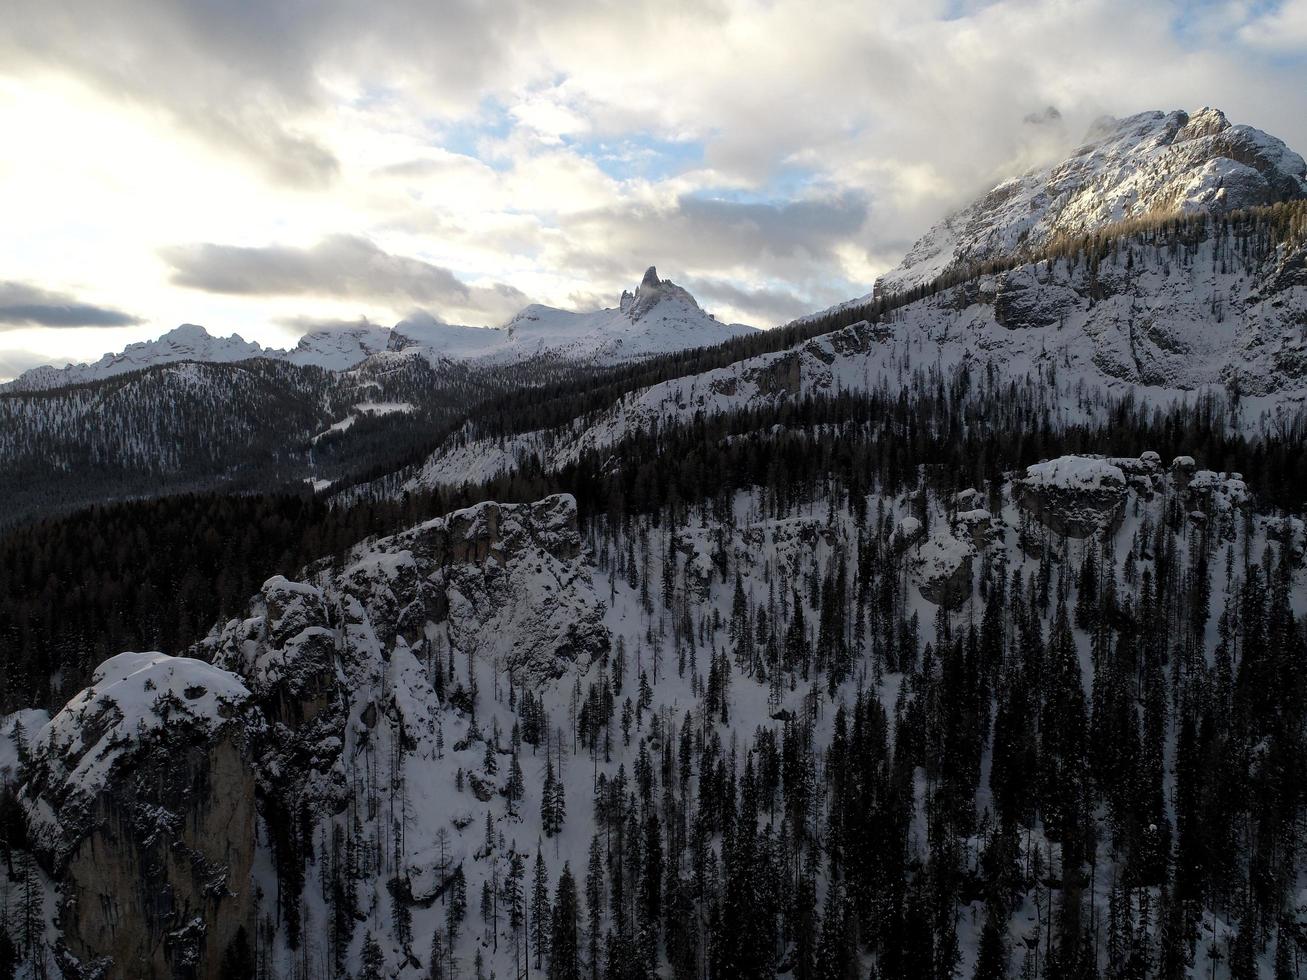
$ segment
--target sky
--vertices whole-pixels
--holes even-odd
[[[1212,105],[1307,152],[1307,0],[998,0],[658,0],[378,0],[7,0],[0,44],[0,379],[37,364],[88,360],[188,322],[281,348],[309,329],[366,321],[386,326],[418,309],[448,323],[499,325],[530,301],[579,310],[611,306],[654,263],[721,319],[768,326],[864,293],[933,222],[1006,176],[1066,153],[1099,115]]]

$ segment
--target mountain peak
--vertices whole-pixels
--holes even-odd
[[[620,307],[634,322],[645,316],[658,304],[666,300],[675,300],[696,311],[700,311],[699,305],[688,291],[669,280],[659,279],[655,266],[650,265],[633,295],[624,291]]]
[[[1307,166],[1302,157],[1273,136],[1248,126],[1231,124],[1221,109],[1204,107],[1194,112],[1153,110],[1124,118],[1102,117],[1091,126],[1083,144],[1063,161],[1002,182],[980,199],[945,218],[916,243],[898,267],[877,282],[876,292],[898,291],[931,282],[947,270],[982,261],[1031,254],[1059,236],[1083,234],[1126,219],[1160,214],[1217,213],[1307,197]]]
[[[190,323],[183,323],[160,336],[159,341],[171,340],[177,342],[203,342],[215,338],[201,325]],[[234,334],[233,339],[239,339],[239,336]]]
[[[1174,141],[1179,142],[1215,135],[1231,128],[1231,124],[1222,110],[1209,107],[1204,107],[1188,117]]]

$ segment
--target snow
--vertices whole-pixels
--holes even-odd
[[[1307,195],[1307,167],[1302,158],[1273,136],[1247,126],[1231,126],[1220,111],[1206,107],[1194,113],[1150,111],[1119,120],[1107,116],[1096,123],[1081,147],[1065,160],[999,183],[987,195],[942,220],[915,244],[898,267],[877,281],[876,293],[892,292],[928,283],[956,264],[1006,256],[1047,243],[1060,235],[1083,233],[1116,221],[1164,211],[1225,211]]]
[[[89,798],[104,786],[118,761],[150,733],[166,725],[191,725],[203,734],[213,734],[243,706],[251,694],[237,676],[202,661],[154,652],[127,652],[111,658],[96,668],[89,686],[77,695],[39,731],[35,751],[50,769],[52,781]]]
[[[401,414],[411,413],[417,409],[411,402],[362,402],[353,406],[357,411],[364,414],[378,415]]]
[[[1120,467],[1103,459],[1089,456],[1070,455],[1032,465],[1027,468],[1024,482],[1031,487],[1052,487],[1064,490],[1096,490],[1107,486],[1115,488],[1125,486],[1125,476]]]
[[[922,577],[928,579],[950,574],[957,570],[966,560],[975,557],[976,551],[973,546],[949,533],[935,533],[920,545],[915,556],[917,565]]]

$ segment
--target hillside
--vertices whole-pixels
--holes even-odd
[[[1230,427],[1255,434],[1300,426],[1307,394],[1307,210],[1296,204],[1245,212],[1223,219],[1199,217],[1128,223],[1052,247],[1039,259],[953,275],[881,313],[875,304],[842,312],[851,325],[788,348],[632,391],[598,412],[589,410],[556,429],[483,433],[470,421],[409,478],[410,488],[490,479],[536,457],[546,466],[559,467],[641,431],[678,421],[839,393],[894,391],[925,370],[950,379],[962,371],[1001,377],[1004,383],[1036,392],[1056,426],[1103,420],[1124,400],[1165,408],[1213,399],[1224,405]]]
[[[938,494],[931,484],[892,484],[878,465],[867,492],[847,495],[782,478],[707,506],[671,504],[640,520],[580,519],[570,498],[460,511],[263,586],[249,608],[190,652],[209,664],[154,656],[107,662],[90,690],[35,734],[21,801],[36,827],[32,845],[61,889],[42,909],[94,908],[116,880],[190,897],[193,868],[224,883],[220,891],[188,898],[194,919],[143,906],[102,946],[98,914],[80,913],[54,934],[63,966],[112,950],[119,963],[199,963],[244,957],[283,977],[304,961],[355,973],[373,962],[394,975],[515,974],[525,964],[663,962],[677,975],[775,976],[856,963],[896,976],[919,976],[922,962],[967,976],[995,956],[1015,971],[1023,960],[1181,955],[1180,932],[1141,929],[1106,938],[1111,916],[1158,924],[1186,915],[1203,943],[1267,962],[1289,936],[1251,925],[1284,884],[1231,914],[1221,896],[1256,868],[1255,834],[1283,835],[1264,808],[1278,797],[1268,770],[1235,761],[1303,709],[1289,664],[1303,649],[1302,524],[1253,512],[1243,480],[1146,453],[1141,458],[1065,457],[965,493]],[[1201,726],[1231,760],[1201,779],[1183,764]],[[135,870],[135,854],[166,845],[186,859]],[[181,751],[221,779],[221,792],[186,778]],[[83,706],[94,704],[133,732],[119,740]],[[1179,729],[1179,762],[1163,756],[1161,731]],[[1296,750],[1270,736],[1268,765],[1282,764]],[[108,837],[96,813],[134,813]],[[1196,863],[1174,871],[1163,856],[1176,846]],[[1100,943],[1081,949],[1074,937],[1098,922]],[[172,937],[161,949],[148,946],[146,929]]]

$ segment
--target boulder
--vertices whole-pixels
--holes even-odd
[[[61,959],[72,976],[84,970],[116,977],[165,980],[180,976],[217,980],[222,956],[240,928],[254,935],[255,777],[250,755],[260,726],[251,693],[237,676],[200,661],[154,653],[123,653],[100,665],[88,686],[41,730],[21,800],[33,829],[34,847],[51,874],[60,882]]]
[[[970,597],[972,586],[972,571],[976,550],[971,543],[948,532],[940,531],[931,536],[910,557],[912,574],[923,597],[934,604],[953,609]]]
[[[1114,462],[1093,456],[1065,456],[1029,466],[1024,476],[1013,480],[1014,495],[1020,507],[1043,525],[1056,533],[1073,538],[1082,538],[1116,530],[1122,520],[1128,492],[1126,474]]]

